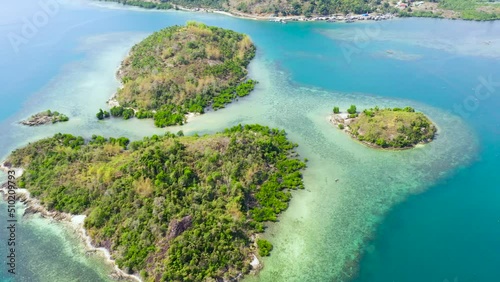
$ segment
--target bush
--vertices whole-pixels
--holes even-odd
[[[363,113],[368,116],[370,117],[374,117],[375,115],[375,114],[371,109],[369,110],[364,110]]]
[[[160,127],[164,127],[174,125],[182,125],[184,121],[184,114],[178,112],[171,108],[165,108],[167,109],[157,111],[157,112],[154,116],[154,118],[155,126]]]
[[[102,109],[99,109],[99,111],[96,115],[96,117],[100,120],[104,119],[104,113]]]
[[[377,139],[375,143],[379,146],[383,147],[387,147],[387,143],[384,139],[380,138],[378,139]]]
[[[257,82],[254,80],[249,80],[240,84],[236,87],[236,95],[240,97],[246,96],[247,95],[254,89],[255,85]]]
[[[357,110],[355,105],[351,105],[350,108],[347,109],[347,112],[352,115],[352,114],[356,114]]]
[[[122,115],[123,119],[125,119],[126,120],[131,118],[134,117],[135,114],[133,109],[128,108],[123,110]]]
[[[404,108],[403,111],[408,112],[415,112],[415,110],[411,107],[408,106]]]
[[[333,113],[337,114],[340,113],[339,107],[335,106],[333,109]]]
[[[111,116],[112,115],[114,117],[119,117],[123,115],[124,108],[120,106],[115,106],[110,109]]]
[[[259,250],[259,255],[262,256],[269,256],[273,248],[273,245],[268,241],[264,239],[259,239],[258,238],[257,243]]]
[[[338,124],[338,128],[342,130],[345,128],[344,124]]]
[[[154,117],[154,113],[150,111],[147,111],[141,110],[136,113],[136,117],[139,119],[152,118]]]

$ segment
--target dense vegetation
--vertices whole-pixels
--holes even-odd
[[[130,5],[141,6],[146,8],[165,9],[169,9],[176,6],[206,8],[251,14],[285,16],[291,16],[300,15],[308,17],[314,15],[320,15],[343,14],[353,13],[358,14],[375,12],[382,13],[391,13],[398,14],[403,17],[456,17],[469,20],[491,20],[500,19],[500,6],[493,0],[426,0],[423,2],[433,3],[433,6],[424,8],[424,9],[410,5],[408,9],[402,9],[396,8],[397,0],[285,0],[263,0],[259,1],[241,0],[231,0],[227,1],[215,0],[137,0],[133,1],[125,0],[103,0],[117,2]],[[403,3],[419,2],[415,1],[403,0]]]
[[[99,1],[114,2],[118,2],[118,3],[126,5],[135,6],[148,9],[170,9],[175,7],[171,5],[171,4],[165,1],[157,1],[137,0],[101,0]]]
[[[276,220],[279,213],[287,208],[292,189],[303,188],[301,171],[306,164],[294,158],[296,145],[287,140],[285,132],[258,125],[239,125],[214,135],[183,137],[168,133],[164,136],[154,136],[130,143],[127,138],[106,138],[94,135],[91,140],[66,134],[57,134],[14,151],[7,160],[8,165],[25,168],[25,172],[19,179],[19,187],[25,187],[49,209],[77,214],[86,214],[85,226],[95,245],[109,248],[118,265],[129,272],[139,272],[148,281],[204,281],[219,277],[235,277],[239,272],[246,273],[250,267],[251,254],[258,252],[262,255],[269,255],[273,245],[264,240],[252,241],[252,235],[264,231],[263,222]]]
[[[359,140],[384,148],[408,148],[420,143],[430,142],[433,139],[436,132],[436,128],[424,114],[415,112],[413,108],[409,107],[401,108],[392,108],[380,109],[377,107],[365,110],[361,113],[352,115],[350,112],[346,121],[337,123],[341,130],[347,125],[347,130],[351,135]],[[349,110],[355,109],[354,104]]]
[[[69,119],[70,118],[63,114],[56,111],[47,110],[36,114],[31,116],[28,120],[21,121],[22,124],[30,126],[35,126],[44,124],[61,122],[65,122],[69,120]]]
[[[248,95],[254,88],[256,81],[252,80],[244,81],[247,74],[246,67],[255,54],[255,47],[248,36],[232,31],[193,22],[188,22],[187,26],[173,26],[155,33],[133,47],[130,56],[124,60],[118,74],[124,86],[117,92],[117,99],[121,106],[111,109],[111,116],[134,117],[133,109],[137,110],[136,117],[141,118],[154,118],[156,126],[161,127],[184,123],[186,113],[203,113],[207,107],[211,106],[215,110],[222,108],[235,99]]]
[[[110,1],[131,5],[140,6],[137,2],[142,2],[145,8],[158,8],[171,9],[167,6],[170,2],[174,8],[177,5],[190,8],[205,8],[253,14],[272,14],[284,16],[299,15],[304,15],[308,16],[315,15],[325,15],[337,13],[362,13],[375,11],[380,5],[381,0],[296,0],[292,1],[274,0],[256,1],[234,0],[225,1],[217,0],[174,0],[170,1],[156,0],[142,0],[138,1],[116,0],[103,0]],[[156,6],[154,4],[158,5],[161,3],[167,5],[162,7]]]
[[[468,20],[496,20],[500,19],[500,6],[498,3],[494,4],[492,0],[440,0],[439,3],[439,7],[443,9],[455,11],[460,14],[460,18]]]

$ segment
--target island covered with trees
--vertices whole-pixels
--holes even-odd
[[[27,119],[20,122],[21,124],[29,126],[37,126],[47,124],[51,124],[59,122],[65,122],[69,120],[69,118],[65,115],[56,111],[47,110],[36,114]]]
[[[392,149],[400,149],[411,148],[418,144],[432,142],[437,130],[435,126],[423,113],[417,112],[411,107],[399,108],[389,108],[381,109],[377,107],[366,109],[359,114],[355,105],[351,105],[343,114],[338,107],[333,107],[333,113],[329,120],[340,129],[346,132],[354,138],[372,147]]]
[[[90,139],[60,133],[15,150],[8,158],[4,166],[24,168],[24,173],[18,180],[19,187],[25,188],[49,210],[86,215],[84,225],[95,246],[109,249],[118,266],[129,273],[139,273],[145,281],[210,281],[240,277],[252,269],[251,262],[257,253],[263,256],[270,255],[272,244],[257,235],[264,231],[264,222],[277,220],[278,214],[286,209],[291,198],[291,190],[303,188],[301,171],[306,165],[297,158],[294,149],[297,145],[287,140],[285,131],[258,125],[239,125],[213,135],[185,137],[182,133],[148,137],[132,142],[126,138],[107,138],[95,135]]]
[[[236,99],[248,95],[254,88],[256,81],[247,78],[247,67],[250,61],[255,55],[256,48],[248,36],[237,32],[194,22],[188,22],[186,26],[172,26],[155,33],[133,47],[129,55],[123,62],[117,74],[123,85],[116,94],[115,101],[116,105],[108,112],[101,109],[96,115],[99,120],[112,116],[128,119],[132,117],[143,118],[153,118],[156,126],[161,127],[184,124],[187,113],[203,113],[207,107],[217,110]]]

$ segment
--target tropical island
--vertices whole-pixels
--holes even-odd
[[[418,144],[428,143],[432,141],[436,133],[437,129],[427,117],[423,113],[417,112],[411,107],[399,108],[389,108],[381,109],[377,107],[366,109],[362,112],[358,113],[355,105],[351,105],[346,113],[341,113],[339,107],[333,107],[333,113],[329,120],[340,129],[347,133],[352,137],[371,147],[390,149],[406,149],[411,148]]]
[[[291,196],[290,190],[303,188],[301,170],[306,167],[293,150],[297,145],[287,140],[285,131],[258,125],[239,125],[213,135],[185,137],[182,133],[148,137],[131,143],[127,138],[107,138],[95,135],[89,140],[67,134],[59,134],[30,144],[13,152],[2,167],[21,168],[25,171],[17,180],[18,186],[27,189],[47,210],[86,215],[84,225],[94,245],[108,249],[119,267],[129,273],[139,274],[145,281],[216,281],[237,278],[259,267],[257,255],[267,256],[272,249],[271,243],[258,237],[267,221],[276,221],[278,214],[286,209]]]
[[[179,0],[100,0],[121,3],[125,5],[131,5],[151,9],[179,9],[195,11],[201,10],[206,11],[225,12],[237,16],[258,19],[267,19],[274,17],[280,17],[284,20],[335,20],[342,19],[350,22],[357,19],[362,20],[367,18],[367,14],[384,15],[390,14],[402,17],[427,17],[472,20],[500,20],[500,4],[492,0],[426,0],[422,1],[410,0],[306,0],[280,1],[273,0],[253,1],[242,0],[222,1],[207,1],[197,0],[193,1]],[[332,18],[333,15],[350,15],[347,17],[338,17]],[[370,19],[381,19],[375,16]]]
[[[154,33],[133,47],[129,55],[122,63],[117,75],[123,84],[109,104],[113,106],[109,112],[101,110],[96,115],[99,120],[112,116],[128,119],[134,116],[141,119],[146,118],[152,118],[157,127],[163,127],[171,125],[182,125],[186,120],[186,114],[203,114],[208,107],[214,110],[223,108],[234,100],[248,95],[253,89],[257,81],[246,79],[247,73],[246,67],[255,55],[256,48],[248,36],[240,33],[216,27],[207,26],[201,23],[188,22],[186,26],[173,26]]]
[[[69,120],[67,116],[56,111],[47,110],[36,114],[27,119],[20,122],[21,124],[29,126],[38,126],[46,124],[51,124],[59,122],[65,122]]]

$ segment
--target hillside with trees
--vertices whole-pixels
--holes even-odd
[[[217,278],[229,278],[250,272],[252,254],[269,255],[273,245],[255,235],[264,231],[265,221],[276,221],[279,213],[286,209],[291,198],[291,190],[303,188],[301,171],[306,165],[297,158],[294,149],[297,145],[288,141],[284,131],[257,125],[239,125],[213,135],[187,137],[168,133],[164,136],[154,136],[131,142],[126,138],[106,138],[94,135],[90,140],[66,134],[59,134],[30,144],[13,152],[6,162],[7,166],[24,168],[25,172],[18,180],[18,185],[25,188],[49,210],[87,215],[84,224],[95,245],[109,249],[119,267],[130,273],[139,273],[147,281],[213,281]]]
[[[256,80],[246,80],[247,72],[246,68],[250,61],[254,57],[256,48],[248,36],[237,32],[189,21],[186,26],[172,26],[155,33],[133,47],[129,55],[123,62],[118,72],[118,76],[124,85],[115,96],[121,106],[111,109],[111,116],[121,116],[128,118],[135,116],[139,118],[153,118],[156,126],[161,127],[184,123],[186,113],[203,113],[208,106],[217,110],[236,99],[247,95],[253,90]],[[98,113],[98,118],[107,116]],[[135,113],[129,109],[136,109]]]
[[[227,1],[213,0],[196,0],[192,1],[182,0],[102,0],[155,9],[171,9],[180,6],[190,8],[202,8],[226,11],[237,15],[260,16],[302,16],[306,17],[339,14],[388,13],[395,14],[404,17],[427,17],[450,18],[459,18],[467,20],[500,20],[500,6],[496,0],[426,0],[422,1],[410,0],[298,0],[264,0],[260,1],[248,0],[231,0]]]

